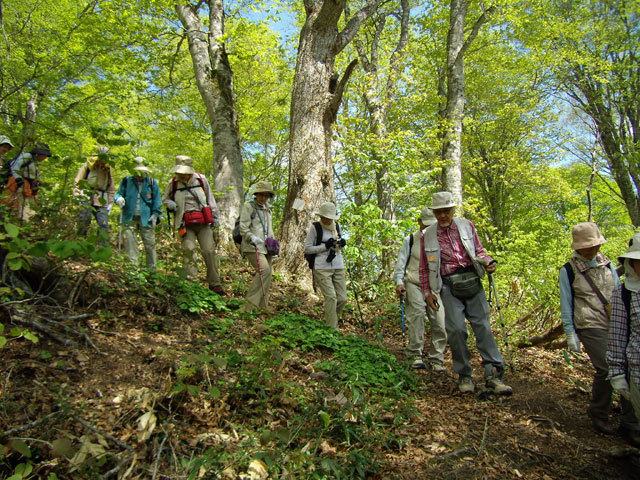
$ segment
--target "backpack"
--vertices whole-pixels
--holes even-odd
[[[411,259],[411,254],[414,241],[414,235],[413,233],[408,237],[410,238],[409,245],[409,250],[407,258],[404,269],[405,276],[406,275],[406,271],[408,267],[408,265]]]
[[[175,194],[177,190],[178,191],[190,190],[197,187],[194,186],[190,187],[177,188],[177,181],[175,176],[173,177],[172,178],[172,188],[171,199],[175,201]],[[204,192],[204,183],[202,177],[200,173],[196,173],[197,178],[199,182],[200,186],[203,190]]]
[[[316,241],[315,245],[317,246],[322,243],[322,226],[320,222],[314,222],[313,225],[316,230]],[[314,270],[315,260],[316,254],[310,254],[304,253],[304,257],[307,262],[310,269]],[[339,239],[341,236],[340,225],[336,222],[336,228]]]
[[[0,169],[0,189],[4,188],[9,179],[12,175],[12,169],[13,165],[17,159],[21,156],[23,152],[20,152],[17,156],[12,159],[5,162]],[[27,167],[35,161],[32,156],[31,160],[26,163],[23,167]]]
[[[236,219],[232,233],[232,236],[235,244],[240,245],[241,245],[243,238],[240,232],[240,214]],[[255,208],[254,206],[254,210],[251,215],[251,220],[253,220],[256,215]]]

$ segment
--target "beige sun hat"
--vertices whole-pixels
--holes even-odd
[[[424,208],[423,208],[420,214],[420,219],[425,226],[426,227],[427,227],[437,222],[437,221],[431,209],[427,207],[426,207]]]
[[[181,174],[195,174],[195,171],[193,167],[193,160],[191,157],[184,155],[177,155],[175,158],[175,165],[171,171],[172,173]]]
[[[10,139],[6,136],[4,135],[0,135],[0,145],[7,144],[12,148],[14,148],[14,146]]]
[[[334,203],[330,202],[325,202],[321,205],[315,215],[333,220],[339,219],[339,215],[337,213],[336,207]]]
[[[432,199],[432,206],[428,207],[432,210],[456,207],[456,203],[453,199],[452,193],[447,191],[443,191],[441,192],[437,192],[433,194]]]
[[[253,190],[253,195],[255,195],[259,193],[268,193],[272,196],[271,197],[275,196],[275,194],[273,186],[271,182],[267,181],[258,181],[255,185],[254,189]]]
[[[580,223],[574,226],[572,230],[572,242],[571,247],[573,250],[577,250],[589,248],[601,245],[607,242],[596,224],[592,222],[583,222],[585,223]]]
[[[623,264],[625,259],[640,259],[640,233],[635,233],[629,242],[629,245],[626,253],[618,257],[619,263]]]
[[[98,146],[97,149],[97,155],[106,155],[110,154],[110,150],[108,147],[104,146]]]
[[[134,158],[137,164],[135,168],[134,166],[134,171],[138,171],[149,174],[151,171],[145,164],[146,159],[144,157],[138,156]]]

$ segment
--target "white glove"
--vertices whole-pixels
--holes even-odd
[[[630,401],[630,388],[625,376],[625,375],[621,374],[611,378],[610,382],[615,392],[616,392],[622,397]]]
[[[107,214],[110,214],[112,210],[113,206],[112,202],[111,204],[107,204],[106,206]]]
[[[567,334],[567,343],[569,350],[578,353],[582,352],[581,351],[580,342],[578,337],[576,333],[570,333],[572,334]]]
[[[122,197],[118,197],[115,201],[115,202],[120,208],[124,207],[125,203],[125,199]]]
[[[151,215],[150,219],[149,217],[149,222],[153,228],[155,228],[157,223],[158,217],[154,214],[155,215]]]
[[[169,211],[174,211],[177,209],[177,205],[175,201],[168,199],[165,201],[165,205]]]
[[[261,238],[254,235],[251,235],[250,239],[250,243],[254,245],[255,246],[257,246],[264,243],[264,242]]]

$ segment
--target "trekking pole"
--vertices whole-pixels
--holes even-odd
[[[119,255],[121,250],[122,236],[122,209],[120,209],[119,218],[119,223],[118,242],[118,253]]]
[[[263,297],[265,304],[265,310],[267,307],[267,299],[265,293],[264,285],[262,275],[262,271],[260,263],[260,259],[257,245],[254,245],[256,255],[256,259],[258,272],[260,279],[260,281]]]
[[[492,292],[495,299],[495,305],[498,312],[498,316],[502,332],[503,342],[505,343],[505,347],[507,351],[507,358],[508,362],[511,372],[514,372],[515,370],[511,355],[511,351],[505,327],[500,304],[494,279],[492,273],[488,273],[488,277],[491,289],[490,296]]]
[[[400,299],[401,320],[402,336],[402,340],[403,346],[406,346],[405,325],[405,317],[404,302],[404,298],[403,295]]]
[[[342,256],[349,276],[349,278],[356,302],[357,307],[361,323],[361,325],[364,325],[364,322],[357,291],[354,283],[353,278],[349,264],[347,260],[346,255],[344,255],[344,249],[341,249]]]

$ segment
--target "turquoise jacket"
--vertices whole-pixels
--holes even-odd
[[[152,215],[156,215],[159,223],[162,211],[161,209],[162,205],[160,192],[157,181],[146,175],[142,178],[142,182],[137,182],[134,176],[126,176],[120,183],[117,193],[115,194],[114,201],[116,201],[120,198],[125,198],[125,205],[122,209],[122,223],[126,223],[132,220],[139,198],[140,218],[142,227],[150,226],[149,220]]]

